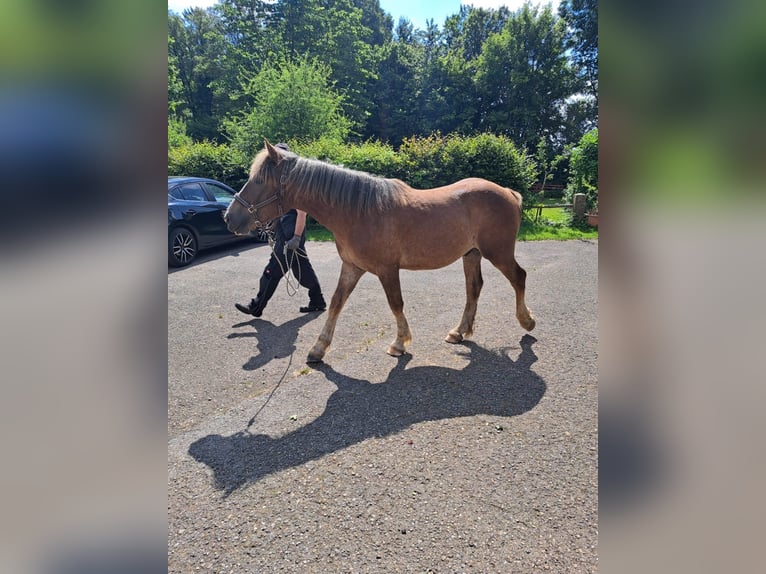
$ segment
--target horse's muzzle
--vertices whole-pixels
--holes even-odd
[[[227,212],[223,214],[223,219],[226,224],[229,231],[237,235],[247,235],[249,232],[249,228],[247,219],[245,217],[244,219],[236,216],[232,217],[232,214]]]

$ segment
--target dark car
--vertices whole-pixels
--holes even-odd
[[[207,178],[174,176],[168,178],[168,262],[170,266],[181,267],[191,263],[200,250],[246,239],[253,239],[266,242],[267,238],[266,233],[256,232],[248,236],[236,236],[228,230],[222,216],[235,194],[235,190],[220,182]]]

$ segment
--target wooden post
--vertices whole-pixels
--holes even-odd
[[[573,208],[574,218],[577,220],[581,220],[585,217],[586,203],[586,198],[585,194],[579,193],[575,193],[573,199]]]

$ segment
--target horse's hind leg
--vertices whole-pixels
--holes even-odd
[[[466,302],[462,318],[459,324],[449,332],[445,340],[450,343],[459,343],[472,334],[478,300],[483,284],[483,280],[481,272],[481,262],[482,256],[478,249],[473,249],[463,256],[463,265],[466,283]]]
[[[490,258],[490,260],[510,281],[514,289],[516,297],[516,317],[519,323],[525,330],[530,331],[534,329],[536,322],[525,303],[525,288],[526,272],[516,261],[512,254],[499,259]]]
[[[399,269],[393,269],[379,274],[379,278],[382,284],[388,300],[389,305],[395,317],[397,324],[397,334],[395,339],[387,349],[387,353],[392,356],[399,356],[403,355],[406,349],[406,345],[411,341],[412,337],[411,332],[403,312],[403,301],[400,284],[399,273]]]
[[[355,287],[365,271],[351,264],[344,261],[342,265],[340,277],[329,307],[326,322],[315,344],[310,351],[307,358],[307,363],[320,362],[323,358],[327,349],[332,341],[337,319],[348,297]]]

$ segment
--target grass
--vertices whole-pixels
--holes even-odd
[[[544,208],[538,221],[535,222],[536,210],[532,209],[525,210],[518,236],[519,241],[552,240],[591,239],[598,239],[598,229],[591,227],[584,223],[576,224],[572,221],[572,214],[570,210],[565,208]],[[547,198],[542,200],[530,201],[529,205],[550,205],[564,203],[560,198]]]
[[[536,222],[525,219],[522,223],[518,236],[519,241],[556,240],[587,239],[598,239],[598,230],[585,225],[579,226],[573,226],[555,225],[551,225],[551,221],[541,217],[540,221]]]
[[[334,241],[333,234],[328,230],[317,223],[313,221],[307,225],[306,230],[306,239],[309,241]]]
[[[585,224],[576,225],[571,223],[571,211],[564,208],[544,208],[539,221],[534,221],[536,211],[531,209],[525,211],[518,237],[519,241],[554,240],[591,239],[598,239],[598,230]],[[313,221],[307,226],[306,235],[308,241],[333,241],[332,233],[317,223]],[[548,198],[541,201],[542,205],[562,203],[562,199]]]

